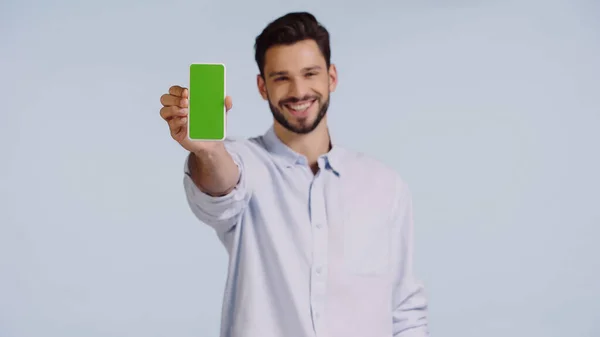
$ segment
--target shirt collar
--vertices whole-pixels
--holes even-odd
[[[272,125],[266,132],[263,137],[266,149],[270,152],[278,156],[282,157],[289,166],[300,165],[307,165],[308,163],[307,158],[303,155],[294,151],[280,140],[276,134]],[[343,153],[343,149],[338,145],[337,145],[332,142],[331,150],[327,153],[322,155],[319,159],[325,166],[325,168],[330,169],[337,175],[339,175],[342,168],[341,165],[341,161]]]

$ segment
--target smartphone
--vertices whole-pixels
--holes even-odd
[[[226,111],[224,102],[226,94],[226,69],[224,64],[212,63],[196,63],[190,65],[189,94],[188,119],[188,138],[193,141],[221,141],[225,139],[226,135]]]

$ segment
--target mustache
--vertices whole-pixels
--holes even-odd
[[[298,103],[296,102],[304,101],[308,101],[317,100],[321,97],[314,95],[308,95],[300,98],[296,97],[291,97],[280,101],[280,105]]]

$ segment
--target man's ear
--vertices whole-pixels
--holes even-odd
[[[260,74],[258,74],[257,77],[257,87],[261,96],[264,100],[267,100],[268,99],[266,87],[266,83],[264,77]]]
[[[329,76],[329,90],[330,92],[334,92],[337,86],[338,82],[338,75],[336,67],[334,64],[331,64],[329,68],[328,74]]]

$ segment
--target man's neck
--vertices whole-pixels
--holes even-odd
[[[316,129],[308,134],[297,134],[289,131],[276,122],[274,125],[274,129],[275,133],[280,140],[294,151],[305,156],[308,161],[310,167],[316,172],[318,167],[317,162],[318,158],[325,153],[329,152],[331,143],[330,140],[330,136],[325,117]]]

